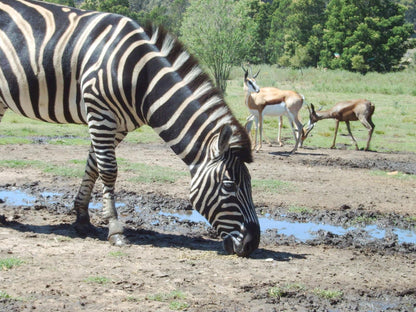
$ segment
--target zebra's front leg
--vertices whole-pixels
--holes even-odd
[[[98,171],[96,159],[94,151],[91,145],[88,156],[84,175],[82,181],[81,185],[75,199],[74,204],[74,209],[76,212],[76,221],[74,225],[75,229],[79,235],[84,236],[88,235],[95,230],[91,224],[89,215],[88,208],[91,197],[92,190],[95,184],[98,177]]]

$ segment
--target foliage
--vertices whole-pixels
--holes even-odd
[[[180,34],[180,29],[183,15],[185,11],[189,4],[189,0],[175,0],[168,3],[160,3],[147,10],[143,9],[139,11],[139,22],[143,23],[149,21],[157,25],[161,25],[177,36],[181,35]]]
[[[414,32],[413,37],[416,37],[416,1],[412,0],[398,0],[398,3],[402,5],[406,8],[405,17],[406,21],[409,23],[413,24],[414,29],[415,33]]]
[[[75,1],[73,0],[48,0],[47,2],[53,3],[66,6],[75,7]]]
[[[248,1],[244,0],[237,2],[230,0],[191,0],[190,4],[185,13],[181,29],[182,39],[190,49],[206,66],[213,76],[216,84],[219,89],[225,92],[230,71],[232,66],[241,62],[243,58],[247,53],[252,42],[249,37],[249,30],[254,27],[250,19],[245,18],[248,12],[247,7]]]
[[[370,71],[387,72],[392,70],[397,65],[409,46],[406,43],[413,30],[411,24],[404,22],[404,9],[390,0],[367,0],[364,6],[361,0],[330,0],[327,9],[328,18],[325,25],[323,39],[323,49],[321,50],[320,61],[320,66],[335,69],[341,68],[362,73]]]
[[[270,34],[267,43],[269,49],[273,51],[270,57],[269,61],[284,66],[292,66],[296,68],[311,66],[316,66],[318,60],[320,48],[320,39],[322,32],[322,26],[325,20],[325,15],[321,13],[325,10],[327,0],[301,0],[297,1],[285,0],[280,0],[278,6],[275,10],[271,18]]]
[[[140,16],[137,12],[130,10],[128,0],[85,0],[81,7],[82,9],[89,10],[93,10],[118,14],[131,18],[139,22]]]
[[[8,257],[10,258],[4,258],[0,259],[0,268],[3,270],[9,270],[15,267],[19,266],[24,263],[24,261],[20,259],[12,257]]]
[[[405,63],[400,63],[407,49],[416,46],[416,41],[409,41],[410,36],[416,37],[416,2],[412,0],[285,0],[262,1],[254,0],[211,0],[205,1],[199,0],[85,0],[81,7],[85,9],[104,11],[125,15],[143,24],[149,21],[158,25],[162,25],[175,35],[182,38],[211,73],[219,89],[224,91],[231,66],[247,61],[253,64],[269,63],[292,68],[314,67],[319,66],[332,69],[343,69],[363,73],[371,71],[386,72],[414,65],[412,55],[406,55]],[[73,6],[73,0],[51,0],[57,3]]]

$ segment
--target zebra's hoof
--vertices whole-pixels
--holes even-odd
[[[114,234],[108,237],[108,241],[113,245],[118,246],[123,246],[128,245],[128,241],[127,240],[123,234]]]

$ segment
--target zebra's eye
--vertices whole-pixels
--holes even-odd
[[[235,182],[231,180],[224,180],[223,183],[223,188],[225,192],[230,193],[235,193],[237,188]]]

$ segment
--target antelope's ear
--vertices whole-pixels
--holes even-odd
[[[223,126],[220,132],[218,139],[218,147],[219,155],[220,155],[226,152],[229,148],[229,142],[232,135],[232,130],[230,126],[228,125],[224,125],[226,126]]]
[[[313,104],[311,102],[310,106],[311,104],[312,111],[315,111],[315,108]]]

